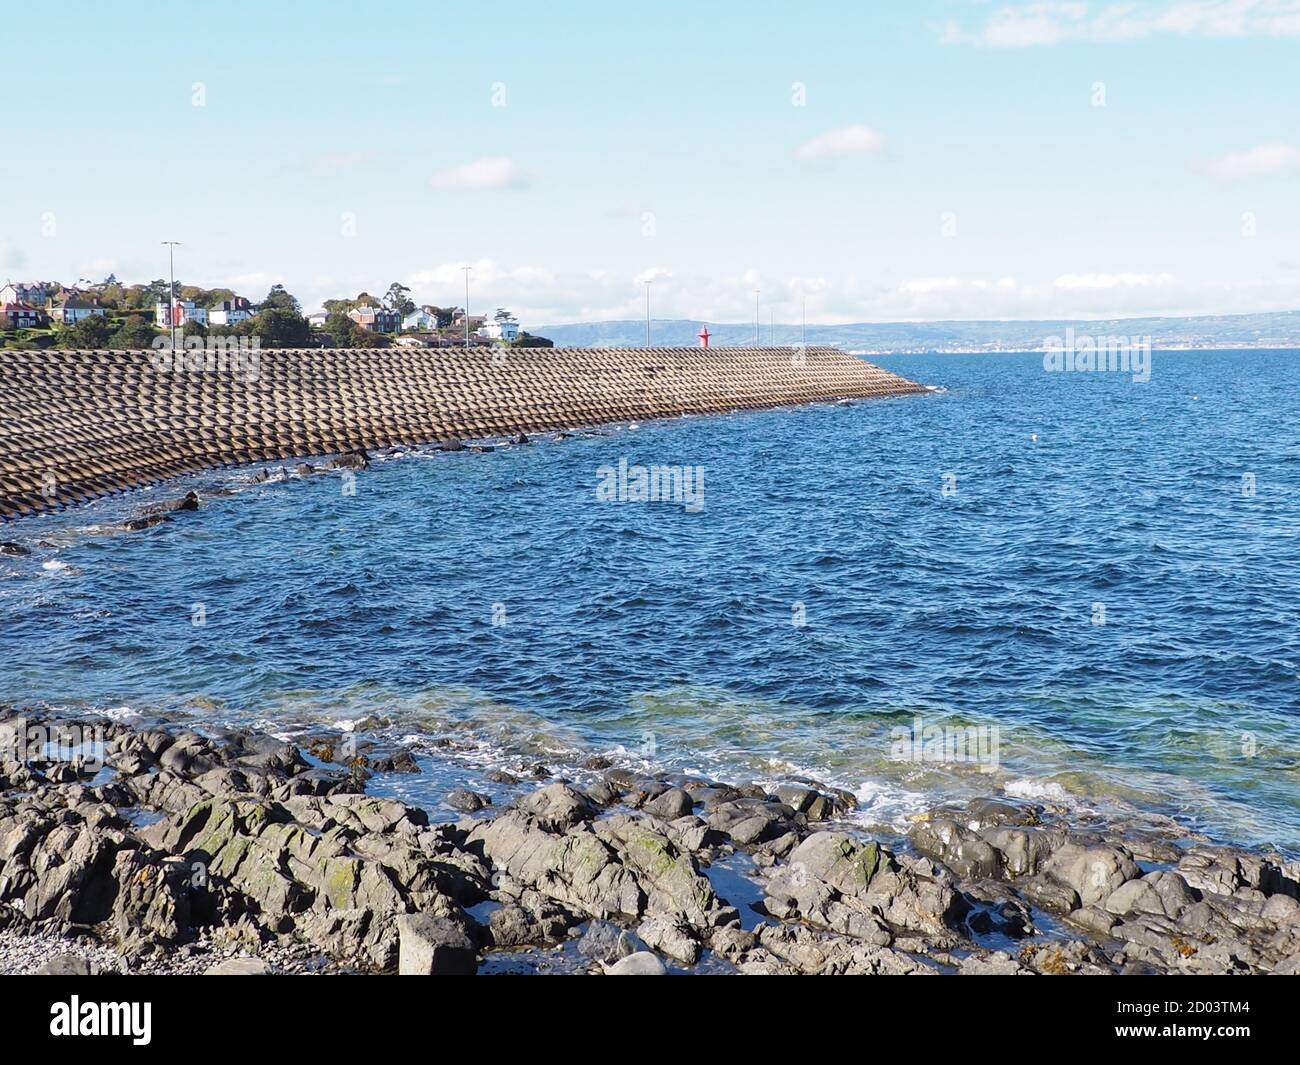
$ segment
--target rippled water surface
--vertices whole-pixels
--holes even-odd
[[[347,496],[340,475],[251,486],[141,534],[110,533],[106,525],[149,500],[176,495],[173,485],[6,527],[0,535],[32,546],[31,558],[0,557],[0,701],[189,712],[212,721],[256,721],[279,728],[383,714],[404,734],[428,738],[454,729],[489,757],[571,758],[592,750],[742,780],[807,775],[857,791],[866,816],[892,821],[940,797],[994,791],[1164,812],[1215,838],[1300,851],[1300,417],[1296,352],[1156,352],[1149,384],[1118,374],[1046,374],[1037,355],[883,357],[882,365],[943,390],[930,396],[649,424],[484,453],[416,454],[376,464]],[[598,467],[619,462],[702,466],[705,508],[597,501]],[[895,730],[922,726],[997,726],[997,767],[900,760]]]

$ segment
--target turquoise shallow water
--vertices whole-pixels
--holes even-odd
[[[144,501],[176,494],[172,485],[5,527],[0,536],[34,546],[31,558],[0,557],[0,702],[190,711],[203,721],[254,721],[287,731],[316,721],[387,715],[398,734],[424,738],[456,729],[485,759],[538,756],[561,762],[595,749],[625,760],[755,779],[808,775],[858,791],[867,817],[890,821],[945,796],[997,791],[1170,814],[1214,838],[1300,851],[1300,352],[1156,352],[1148,384],[1120,374],[1045,373],[1039,354],[886,357],[880,364],[941,389],[930,396],[657,423],[478,454],[412,454],[361,473],[350,496],[340,475],[245,487],[165,526],[129,535],[105,527]],[[599,501],[600,468],[620,462],[702,467],[705,506]],[[997,765],[900,757],[895,730],[924,726],[997,728]]]

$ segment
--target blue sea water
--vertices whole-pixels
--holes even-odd
[[[146,501],[178,494],[174,484],[7,526],[0,535],[34,546],[31,558],[0,556],[0,701],[140,712],[184,710],[200,722],[258,723],[285,732],[379,715],[415,741],[454,733],[474,758],[576,764],[591,752],[736,780],[809,777],[855,790],[866,821],[892,824],[944,797],[1005,792],[1095,809],[1171,817],[1212,839],[1300,851],[1300,352],[1155,352],[1149,383],[1118,373],[1047,373],[1038,354],[892,356],[875,361],[938,390],[926,396],[649,423],[478,454],[410,452],[357,475],[353,495],[341,474],[253,485],[246,473],[220,475],[240,490],[155,529],[123,535],[108,526]],[[702,468],[705,506],[599,500],[600,469],[620,462]],[[918,725],[997,728],[997,766],[900,758],[898,739]],[[417,794],[442,782],[420,777],[400,785]]]

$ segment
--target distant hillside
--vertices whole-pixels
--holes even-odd
[[[1300,311],[1197,317],[1161,317],[1101,320],[961,321],[808,325],[806,342],[874,352],[1033,350],[1043,347],[1046,337],[1063,335],[1070,326],[1080,335],[1151,336],[1153,347],[1300,347]],[[632,347],[645,344],[644,319],[540,326],[532,330],[562,346]],[[695,320],[652,321],[651,343],[666,346],[698,344],[697,335],[703,323]],[[752,345],[754,338],[753,323],[708,323],[713,346]],[[794,345],[801,340],[801,326],[777,323],[771,331],[765,323],[760,330],[761,344]]]

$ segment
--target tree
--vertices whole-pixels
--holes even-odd
[[[509,346],[516,348],[550,348],[554,347],[554,342],[547,338],[531,335],[525,332],[520,332],[515,340]]]
[[[70,326],[60,330],[58,338],[58,346],[64,348],[87,349],[106,349],[112,330],[104,315],[91,315]]]
[[[147,309],[152,310],[157,303],[166,300],[167,282],[164,280],[156,280],[147,285],[134,285],[126,290],[123,302],[126,309]]]
[[[301,308],[297,299],[285,290],[282,284],[275,284],[261,303],[262,310],[275,309],[287,311],[301,318]]]
[[[118,330],[109,337],[108,346],[115,350],[133,350],[150,348],[157,333],[151,325],[139,316],[130,316],[122,324]]]
[[[395,281],[390,285],[384,300],[384,304],[389,310],[394,311],[403,317],[415,312],[416,305],[409,297],[410,289]]]
[[[358,346],[356,342],[356,335],[359,331],[353,321],[347,317],[346,311],[335,308],[329,311],[323,330],[331,339],[334,346],[344,348]],[[329,308],[331,304],[343,303],[348,301],[326,301],[325,307]]]
[[[311,331],[306,319],[296,310],[297,301],[293,300],[294,310],[279,306],[265,306],[251,321],[250,333],[260,338],[260,343],[267,347],[304,347],[310,343]]]

